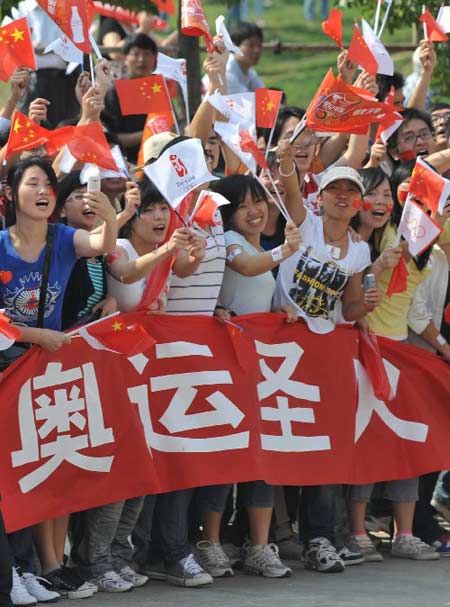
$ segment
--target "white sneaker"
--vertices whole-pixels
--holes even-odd
[[[40,603],[53,603],[58,601],[61,597],[59,593],[50,590],[45,587],[46,580],[31,573],[23,573],[22,578],[22,582],[28,593]]]
[[[440,556],[433,547],[423,542],[417,537],[406,535],[402,535],[396,537],[392,544],[392,556],[399,558],[407,558],[409,559],[426,561],[433,560],[438,560]]]
[[[13,575],[13,584],[12,589],[10,595],[11,601],[14,606],[27,606],[36,605],[37,601],[35,597],[30,595],[25,586],[22,577],[20,576],[15,568],[12,569]]]
[[[130,591],[134,588],[132,583],[124,579],[118,574],[114,571],[109,571],[94,580],[94,583],[97,585],[99,592],[105,592],[118,593]]]
[[[233,570],[229,559],[222,547],[221,544],[204,540],[197,543],[196,550],[198,559],[202,567],[213,577],[233,577]]]
[[[135,587],[140,587],[146,584],[149,578],[147,576],[139,574],[135,571],[129,566],[124,566],[119,572],[120,577],[126,581],[130,583]]]
[[[270,578],[279,578],[290,577],[292,574],[292,570],[281,562],[279,555],[278,547],[274,544],[255,545],[251,544],[247,550],[244,562],[244,571],[249,574],[256,575],[261,575]]]

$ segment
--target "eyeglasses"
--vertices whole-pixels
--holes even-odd
[[[433,138],[433,133],[428,129],[424,129],[417,133],[418,134],[411,133],[406,136],[402,139],[399,139],[399,143],[404,143],[410,145],[414,145],[419,138],[423,141],[426,141]]]
[[[312,135],[300,141],[297,140],[293,145],[294,151],[305,149],[313,145],[317,144],[318,140],[318,138],[316,135]]]
[[[445,124],[449,124],[450,122],[450,113],[445,113],[447,114],[436,114],[431,116],[432,122],[433,124],[437,124],[441,122]]]
[[[67,197],[66,202],[70,200],[74,201],[75,202],[82,202],[83,200],[83,193],[81,192],[73,192]]]

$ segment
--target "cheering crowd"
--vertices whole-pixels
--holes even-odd
[[[254,92],[265,85],[254,69],[262,52],[263,33],[256,25],[242,22],[230,37],[241,53],[231,54],[219,34],[204,62],[204,98],[182,136],[176,132],[174,117],[161,116],[167,127],[147,132],[148,114],[125,114],[113,78],[111,62],[103,58],[89,71],[62,77],[59,56],[51,56],[33,72],[19,65],[9,79],[10,91],[0,115],[0,160],[2,164],[2,229],[0,233],[0,306],[21,335],[1,356],[3,371],[33,344],[54,353],[71,341],[66,331],[114,313],[145,309],[147,313],[214,315],[226,323],[235,315],[257,312],[284,313],[287,323],[302,322],[317,335],[332,332],[339,323],[356,323],[365,331],[427,349],[450,363],[450,327],[443,315],[449,303],[450,201],[445,200],[432,212],[417,195],[412,199],[438,227],[438,237],[414,256],[399,231],[404,206],[411,198],[410,185],[417,157],[443,177],[450,173],[450,104],[430,99],[430,81],[437,61],[432,41],[423,40],[414,55],[418,67],[414,87],[405,87],[403,75],[370,75],[341,52],[336,63],[342,81],[384,102],[390,93],[403,121],[385,142],[376,136],[378,124],[371,124],[367,134],[344,132],[320,136],[303,121],[305,111],[283,99],[272,128],[258,128],[239,155],[226,136],[227,116],[208,101],[211,96]],[[450,522],[450,473],[438,471],[420,477],[353,486],[273,487],[263,481],[197,488],[134,498],[63,516],[7,535],[0,515],[0,607],[91,597],[97,592],[128,592],[154,579],[185,587],[210,585],[215,577],[230,577],[238,567],[248,574],[279,578],[293,575],[287,562],[303,560],[305,567],[321,573],[345,571],[345,567],[384,559],[370,531],[380,529],[380,518],[393,517],[385,528],[392,537],[391,557],[431,561],[450,555],[450,539],[436,514]],[[69,144],[49,150],[44,139],[36,147],[23,139],[15,148],[11,138],[26,127],[15,111],[24,112],[32,122],[53,131],[60,127],[100,124],[117,168],[113,170],[81,161]],[[121,36],[117,27],[102,30],[117,46],[116,62],[129,81],[153,75],[157,62],[157,44],[145,31]],[[180,178],[185,170],[181,149],[200,156],[199,163],[212,179],[189,191],[176,206],[163,195],[158,177],[175,169]],[[227,199],[207,220],[196,215],[198,198],[204,190]],[[392,286],[392,276],[399,267],[407,268],[400,285]]]

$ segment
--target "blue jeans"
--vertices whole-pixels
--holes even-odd
[[[147,503],[148,497],[142,513],[134,532],[133,539],[138,549],[135,558],[141,567],[146,563],[156,563],[162,561],[169,565],[189,555],[192,551],[192,547],[189,541],[188,532],[188,519],[189,507],[194,489],[188,489],[157,495],[154,503],[152,495]]]
[[[304,0],[304,16],[305,20],[309,21],[313,21],[315,18],[315,0]],[[321,16],[322,20],[326,20],[328,17],[328,0],[321,0],[320,3]]]
[[[337,493],[340,489],[340,485],[323,485],[321,486],[306,486],[302,487],[300,500],[299,513],[299,535],[303,542],[307,545],[310,540],[319,537],[327,538],[333,544],[335,544],[336,506]]]
[[[12,607],[12,604],[10,600],[10,593],[12,585],[12,572],[11,561],[7,536],[5,530],[2,515],[0,510],[0,607]]]
[[[442,471],[439,475],[433,495],[433,499],[446,505],[450,504],[450,471]]]
[[[32,537],[32,528],[28,527],[12,533],[8,534],[9,551],[11,556],[13,566],[19,568],[22,572],[35,573],[35,555]]]
[[[72,545],[71,558],[78,568],[81,576],[89,579],[98,577],[112,570],[118,571],[123,567],[131,563],[133,556],[133,548],[129,540],[142,509],[144,498],[139,497],[94,508],[78,514],[75,518],[79,517],[77,524],[71,526]]]

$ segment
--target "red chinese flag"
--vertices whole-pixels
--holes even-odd
[[[124,116],[132,114],[143,114],[172,112],[171,104],[164,81],[163,75],[153,75],[148,77],[128,80],[116,80],[115,85],[121,109],[121,112]]]
[[[89,39],[89,30],[91,23],[91,3],[84,0],[38,0],[39,4],[53,20],[78,48],[85,53],[89,54],[91,51],[91,45]]]
[[[136,13],[121,7],[114,6],[108,5],[104,5],[100,2],[96,2],[98,1],[92,3],[93,12],[102,16],[109,17],[114,19],[122,23],[126,23],[134,25],[139,25],[139,19]]]
[[[173,0],[152,0],[152,3],[158,8],[160,12],[164,12],[173,15],[176,13],[176,8],[174,3]]]
[[[140,323],[129,326],[121,319],[116,317],[112,317],[85,327],[79,328],[79,333],[93,348],[101,350],[103,349],[122,354],[127,357],[134,356],[147,350],[153,346],[156,342]]]
[[[402,256],[399,262],[392,272],[386,294],[390,297],[395,294],[401,293],[407,291],[407,281],[409,276],[409,272],[404,258]]]
[[[10,319],[4,314],[0,311],[0,350],[4,350],[11,346],[15,341],[21,339],[21,335],[20,331],[17,326],[12,325]],[[0,272],[0,280],[6,284],[12,279],[12,272],[4,270]]]
[[[26,18],[22,18],[0,28],[0,80],[8,82],[17,67],[28,67],[35,71],[36,68],[35,55]]]
[[[208,23],[206,19],[202,5],[201,0],[181,0],[181,30],[184,35],[191,36],[204,36],[207,49],[211,55],[214,51],[214,46]]]
[[[448,41],[448,36],[442,29],[431,14],[427,8],[424,13],[419,17],[419,21],[426,25],[427,39],[434,42]]]
[[[252,154],[252,155],[257,163],[261,168],[268,169],[267,161],[262,151],[257,147],[256,143],[248,131],[240,131],[240,144],[242,151]]]
[[[5,157],[7,159],[13,154],[19,153],[23,151],[27,151],[46,144],[48,140],[48,135],[49,131],[36,123],[25,115],[16,111],[13,117],[12,124],[9,135]]]
[[[328,19],[322,22],[322,28],[325,34],[335,41],[339,48],[342,48],[342,12],[336,8],[331,8]]]
[[[305,113],[307,126],[313,130],[331,132],[344,132],[358,134],[366,134],[370,123],[378,122],[393,114],[392,108],[388,105],[379,101],[364,90],[353,86],[346,85],[340,76],[336,78],[330,68]]]
[[[75,158],[84,163],[90,163],[112,171],[119,171],[112,155],[100,121],[92,123],[75,127],[72,138],[67,144],[68,149]]]
[[[274,126],[278,114],[283,92],[281,91],[264,88],[258,88],[255,92],[256,127],[272,129]]]
[[[409,186],[408,190],[412,195],[423,203],[434,213],[441,212],[445,203],[450,196],[450,182],[435,171],[429,166],[418,156],[415,164]]]
[[[362,35],[356,23],[355,23],[351,42],[348,50],[347,59],[348,61],[352,61],[361,66],[369,73],[374,75],[377,74],[378,68],[378,62],[369,48]]]
[[[393,393],[383,361],[376,335],[371,330],[360,330],[358,344],[358,356],[360,361],[364,367],[370,379],[375,396],[380,400],[387,402],[393,398]]]

